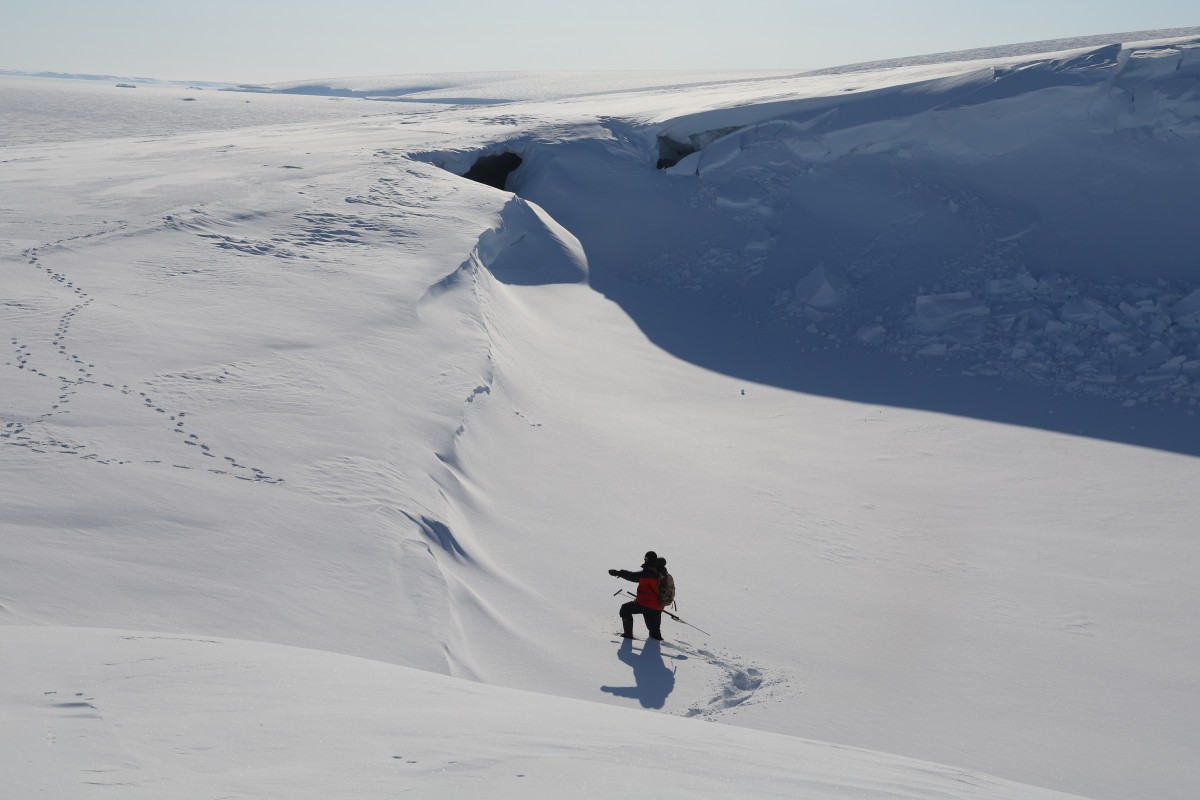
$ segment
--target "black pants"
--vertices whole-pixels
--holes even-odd
[[[633,631],[633,615],[642,614],[650,636],[655,639],[662,639],[660,627],[662,616],[662,611],[648,608],[634,601],[630,601],[621,606],[620,613],[623,625],[623,632],[626,637],[632,637]]]

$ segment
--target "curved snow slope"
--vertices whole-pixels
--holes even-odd
[[[499,224],[483,233],[464,266],[467,271],[476,268],[485,269],[501,283],[516,285],[537,285],[555,283],[583,283],[587,277],[587,259],[578,240],[536,205],[518,197],[513,197],[499,213]],[[438,288],[449,288],[445,283]]]
[[[321,652],[224,639],[67,628],[5,628],[0,653],[0,700],[5,708],[0,734],[7,767],[0,777],[0,790],[8,797],[81,798],[118,790],[122,798],[245,796],[259,798],[391,798],[410,791],[423,798],[559,798],[566,791],[579,798],[608,798],[632,785],[652,785],[663,798],[779,798],[911,800],[1069,800],[1067,796],[938,765],[727,726],[706,725],[452,679],[426,672]]]
[[[5,148],[0,155],[0,476],[0,621],[12,626],[86,626],[300,646],[517,689],[889,752],[1099,798],[1191,798],[1199,781],[1195,626],[1199,461],[1173,451],[1123,446],[1116,425],[1092,438],[1061,435],[1098,408],[1133,441],[1148,418],[1180,440],[1197,440],[1187,404],[1139,404],[948,372],[887,348],[896,317],[883,314],[884,345],[830,336],[838,314],[853,320],[852,283],[836,273],[838,249],[825,248],[822,271],[789,210],[823,199],[801,177],[820,176],[835,222],[815,225],[817,243],[856,242],[837,221],[871,231],[915,228],[957,231],[934,172],[905,173],[902,154],[821,161],[751,145],[701,176],[655,171],[659,122],[790,91],[792,100],[860,86],[857,74],[575,98],[494,108],[445,108],[370,118],[146,138]],[[667,555],[677,579],[681,616],[712,635],[672,622],[661,654],[620,647],[611,567],[632,567],[648,547]],[[880,307],[911,308],[935,346],[972,330],[980,305],[943,288],[911,293],[907,269],[874,285]],[[415,159],[439,152],[460,158],[506,146],[525,150],[520,201]],[[1130,344],[1182,304],[1158,288],[1125,324]],[[788,294],[774,316],[762,315],[755,265],[776,269]],[[1014,272],[998,290],[1055,302],[1050,277]],[[952,75],[945,64],[868,75],[876,88]],[[1081,329],[1121,305],[1086,294],[1061,323]],[[1149,129],[1121,129],[1134,151],[1180,146]],[[969,404],[985,396],[1029,418],[1008,426]],[[643,768],[615,750],[604,789]],[[524,715],[511,715],[505,748],[529,741]],[[140,706],[128,723],[168,724],[161,710]],[[891,127],[881,119],[831,134],[832,139]],[[848,376],[870,390],[856,396],[827,389]],[[743,775],[729,760],[704,767],[704,774]],[[857,761],[829,782],[855,788]],[[773,164],[783,201],[756,172]],[[1190,109],[1189,76],[1169,106]],[[1035,308],[1003,315],[1028,331]],[[25,700],[10,701],[0,720],[27,714]],[[269,666],[306,657],[244,656]],[[938,414],[941,394],[967,408]],[[788,373],[811,383],[746,379]],[[101,641],[101,661],[121,660]]]

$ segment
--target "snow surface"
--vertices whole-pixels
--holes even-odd
[[[598,71],[576,70],[541,72],[487,72],[435,73],[395,76],[369,76],[287,82],[260,86],[248,85],[238,87],[244,91],[325,96],[363,97],[379,100],[468,104],[489,104],[537,100],[541,101],[633,91],[662,91],[741,82],[795,74],[798,70],[692,71],[637,70],[618,71],[602,70]]]
[[[667,716],[641,716],[603,705],[461,681],[427,672],[334,654],[232,640],[117,631],[44,627],[7,629],[0,667],[10,679],[0,690],[6,709],[0,732],[7,763],[22,768],[6,774],[8,796],[82,797],[115,791],[128,798],[204,798],[226,796],[297,798],[341,796],[390,798],[407,791],[426,798],[556,798],[567,788],[581,797],[613,796],[633,785],[651,785],[664,798],[792,797],[910,799],[937,797],[1067,800],[1067,795],[1033,789],[932,764],[730,726],[704,726]]]
[[[38,140],[39,112],[9,115],[0,160],[0,469],[0,620],[4,796],[84,797],[120,782],[122,796],[457,794],[611,796],[645,777],[672,796],[979,797],[1189,798],[1198,784],[1197,545],[1196,290],[1200,43],[1186,40],[788,77],[613,85],[498,104],[403,106],[309,97],[279,97],[281,118],[243,116],[243,93],[185,104],[165,92],[144,106],[152,137],[125,128],[127,91],[101,85],[54,141]],[[711,635],[669,621],[664,648],[620,646],[610,567],[634,567],[649,547],[668,557],[679,587],[679,614]],[[460,179],[478,155],[509,150],[525,159],[502,192]],[[343,120],[309,110],[318,103],[387,111]],[[38,91],[27,79],[1,78],[0,91]],[[76,88],[45,90],[68,114]],[[196,110],[196,119],[171,121],[170,103]],[[656,171],[665,149],[683,160]]]
[[[0,147],[127,137],[157,138],[182,133],[331,120],[341,120],[392,113],[396,109],[378,104],[337,97],[255,95],[226,91],[211,85],[194,85],[135,83],[135,89],[119,88],[120,79],[107,82],[0,75]]]

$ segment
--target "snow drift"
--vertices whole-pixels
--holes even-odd
[[[501,283],[517,285],[536,285],[550,283],[580,283],[587,279],[586,257],[577,239],[535,204],[518,197],[508,202],[501,211],[498,225],[484,232],[472,253],[472,261],[488,269]]]

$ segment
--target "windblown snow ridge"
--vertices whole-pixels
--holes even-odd
[[[1195,82],[1200,71],[1200,38],[1149,47],[1125,46],[1110,42],[1091,50],[1011,65],[983,65],[954,76],[860,92],[756,104],[683,116],[663,124],[657,137],[682,157],[720,143],[723,149],[679,164],[679,172],[700,172],[765,139],[787,136],[797,157],[821,162],[852,153],[927,149],[941,144],[957,146],[951,156],[986,156],[1008,152],[1048,132],[1045,124],[1090,117],[1109,122],[1114,130],[1147,129],[1157,136],[1200,136]],[[1037,93],[1079,87],[1058,112],[1040,108],[1014,109],[1025,113],[993,120],[1003,128],[989,132],[985,141],[978,130],[958,132],[949,124],[916,126],[927,115],[939,116],[1000,100],[1033,99]],[[861,137],[830,141],[828,135],[878,123],[888,123],[888,127],[868,130]],[[1040,112],[1036,119],[1028,115],[1030,110]],[[755,125],[770,126],[756,131]]]
[[[911,56],[823,68],[804,72],[804,76],[838,75],[928,64],[963,62],[1049,53],[1106,45],[1115,42],[1139,43],[1165,39],[1200,35],[1200,27],[1181,27],[1063,38],[921,55]]]

